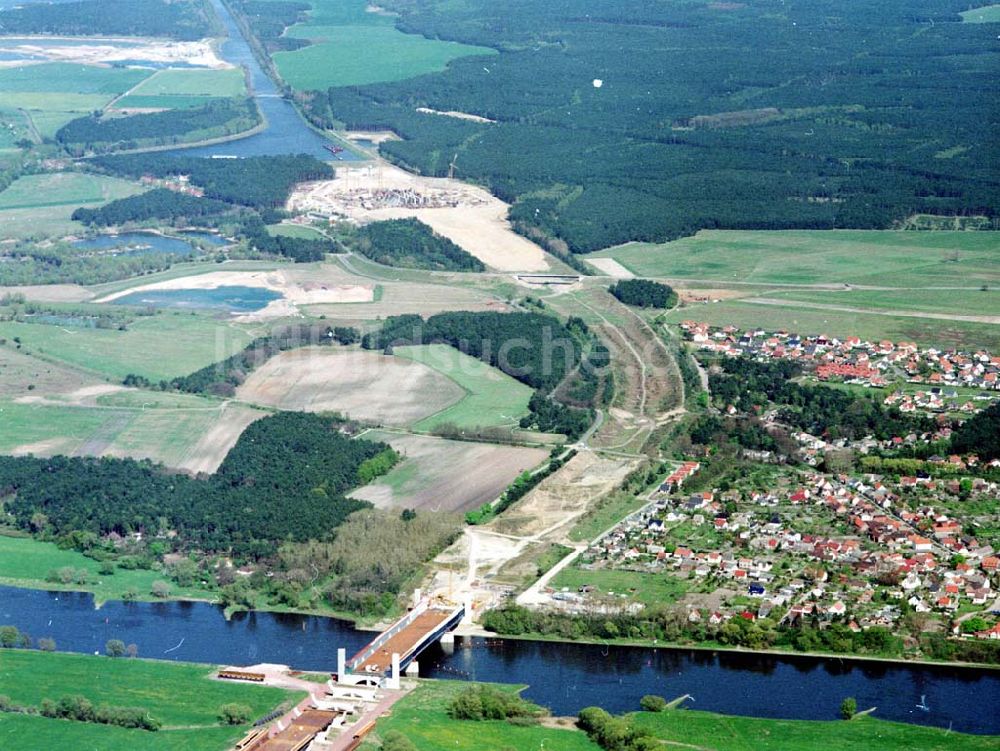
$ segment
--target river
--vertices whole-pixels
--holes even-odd
[[[274,83],[262,69],[229,11],[220,0],[211,1],[229,36],[221,45],[220,56],[231,64],[247,68],[254,95],[267,123],[267,127],[262,131],[247,137],[214,145],[175,150],[169,153],[189,156],[242,157],[305,153],[325,161],[334,159],[325,146],[332,143],[308,126],[290,102],[281,97]],[[339,157],[344,161],[359,159],[346,149]]]
[[[561,715],[574,714],[587,705],[600,705],[613,712],[636,710],[643,694],[657,694],[672,698],[687,693],[694,697],[692,708],[751,716],[800,719],[835,719],[842,698],[854,695],[860,708],[879,707],[875,715],[884,719],[947,727],[963,732],[1000,735],[1000,671],[788,656],[540,642],[476,637],[457,639],[451,655],[436,645],[420,656],[420,674],[427,677],[528,684],[525,696]],[[193,602],[126,603],[111,601],[96,609],[91,595],[0,587],[0,624],[12,624],[34,637],[53,637],[61,651],[102,652],[108,638],[137,644],[141,657],[221,664],[281,663],[309,671],[334,669],[338,646],[353,654],[371,639],[372,633],[355,630],[350,623],[333,618],[265,613],[238,614],[227,622],[218,606]],[[924,696],[929,712],[916,708]]]

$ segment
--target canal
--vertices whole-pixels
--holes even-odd
[[[794,719],[835,719],[842,698],[854,696],[860,708],[877,707],[877,718],[939,726],[970,733],[1000,734],[1000,671],[791,656],[539,642],[505,639],[458,639],[451,653],[436,645],[420,656],[420,673],[426,677],[528,684],[525,696],[561,715],[574,714],[584,707],[596,704],[614,712],[635,710],[643,694],[693,695],[692,708],[742,715]],[[333,670],[338,646],[353,654],[371,639],[372,633],[355,630],[350,623],[333,618],[265,613],[238,614],[227,622],[217,605],[186,602],[140,603],[109,602],[97,609],[90,594],[30,590],[0,587],[0,625],[12,624],[33,637],[54,637],[59,650],[99,653],[110,638],[138,645],[140,657],[220,664],[280,663],[307,670]],[[918,709],[923,700],[929,710]]]

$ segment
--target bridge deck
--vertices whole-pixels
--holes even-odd
[[[408,625],[390,638],[362,665],[357,666],[356,672],[383,675],[391,666],[392,654],[397,653],[404,659],[427,635],[434,632],[453,616],[451,612],[432,608],[419,615]],[[363,649],[355,658],[362,654]]]
[[[306,746],[319,733],[326,729],[340,713],[321,710],[307,709],[285,729],[272,737],[265,740],[259,745],[254,747],[254,751],[298,751]]]

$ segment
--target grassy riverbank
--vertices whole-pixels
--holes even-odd
[[[236,703],[247,706],[252,720],[265,715],[277,707],[299,701],[305,694],[275,688],[211,680],[212,666],[121,658],[5,649],[0,650],[0,692],[14,705],[38,710],[46,699],[57,702],[64,697],[80,696],[95,706],[136,707],[146,710],[148,715],[163,724],[157,732],[12,712],[0,712],[0,747],[8,751],[32,751],[43,748],[76,748],[98,751],[127,748],[136,751],[222,751],[248,731],[250,725],[222,725],[217,717],[221,704]]]
[[[851,721],[817,721],[765,719],[724,715],[708,712],[674,709],[656,713],[642,712],[626,715],[626,719],[636,728],[649,733],[666,747],[679,746],[706,751],[775,751],[789,749],[800,751],[825,751],[829,749],[920,749],[924,751],[984,751],[998,748],[1000,737],[967,735],[942,729],[884,721],[873,717],[859,717]],[[422,680],[415,691],[394,706],[392,714],[379,720],[375,730],[379,739],[395,731],[406,736],[418,751],[478,751],[482,749],[551,749],[571,751],[598,751],[600,747],[574,726],[573,718],[548,718],[538,725],[516,726],[504,721],[473,721],[452,719],[447,712],[449,703],[471,685],[467,682]],[[373,751],[379,747],[373,738],[363,749]],[[516,686],[500,686],[502,690],[516,691]]]

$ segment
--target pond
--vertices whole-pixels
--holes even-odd
[[[613,712],[636,710],[643,694],[657,694],[672,698],[689,692],[694,698],[691,708],[752,716],[799,719],[835,719],[842,698],[854,695],[860,708],[878,707],[876,716],[884,719],[940,726],[971,733],[1000,734],[1000,671],[790,656],[540,642],[493,638],[458,638],[452,653],[435,644],[419,657],[420,673],[426,677],[528,684],[525,696],[561,715],[574,714],[584,707],[598,704]],[[114,638],[138,645],[140,657],[236,665],[272,662],[315,671],[335,669],[337,647],[346,648],[349,656],[369,641],[373,633],[357,630],[348,622],[332,618],[268,613],[237,614],[228,622],[219,607],[205,603],[106,603],[97,609],[90,594],[0,588],[0,624],[12,624],[35,637],[52,637],[61,651],[103,652],[105,641]],[[916,708],[923,698],[930,711]]]
[[[281,293],[265,288],[234,285],[207,289],[175,289],[141,290],[113,299],[111,304],[163,308],[198,309],[226,311],[234,313],[248,313],[263,309],[271,302],[282,297]]]
[[[154,233],[135,232],[113,235],[107,234],[73,241],[72,246],[81,250],[110,251],[116,251],[120,255],[143,255],[155,253],[167,253],[179,255],[185,255],[193,253],[197,250],[191,243],[179,238],[169,237]],[[211,237],[218,237],[207,233],[199,233]],[[198,239],[192,235],[192,239]]]

